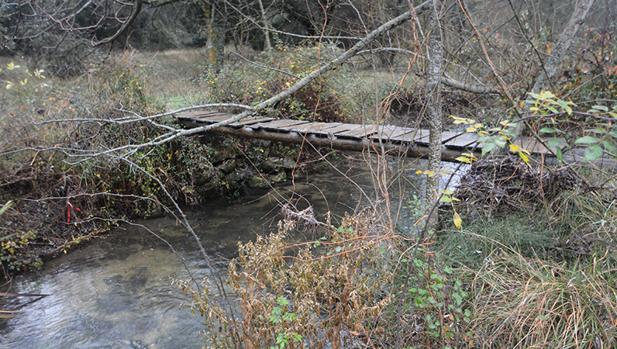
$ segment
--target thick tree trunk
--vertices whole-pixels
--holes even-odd
[[[269,53],[272,49],[272,44],[270,38],[270,28],[269,21],[267,17],[265,9],[262,0],[258,0],[258,2],[260,9],[263,24],[263,28],[265,44],[265,50]]]
[[[560,34],[556,45],[552,53],[545,64],[545,68],[546,72],[543,71],[537,78],[532,90],[534,92],[539,92],[556,76],[563,58],[571,46],[590,9],[594,2],[594,0],[576,0],[575,8],[567,24]]]
[[[206,48],[208,72],[214,74],[218,73],[223,63],[224,45],[224,35],[220,24],[217,18],[217,9],[213,3],[204,3],[204,14],[207,19],[208,17],[207,32],[207,41]]]
[[[430,131],[429,142],[429,169],[434,174],[427,177],[426,200],[428,212],[434,212],[427,218],[432,225],[438,221],[437,210],[431,210],[432,206],[437,204],[439,197],[439,183],[441,164],[442,140],[442,112],[441,83],[443,71],[444,52],[441,26],[439,18],[439,12],[441,8],[441,0],[433,0],[433,7],[430,21],[431,25],[427,56],[428,58],[428,65],[426,89],[427,113]]]

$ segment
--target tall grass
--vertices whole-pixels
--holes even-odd
[[[472,284],[474,316],[473,329],[480,347],[487,348],[614,348],[617,343],[617,278],[615,266],[606,256],[594,257],[591,262],[577,261],[571,265],[533,258],[526,258],[514,251],[492,254],[480,269],[473,272],[475,278]]]

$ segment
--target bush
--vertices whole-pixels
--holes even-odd
[[[82,96],[86,100],[80,101],[82,105],[87,107],[97,115],[94,116],[107,117],[122,114],[118,109],[122,109],[146,115],[162,110],[163,106],[148,98],[145,92],[145,85],[144,78],[133,65],[130,52],[118,58],[112,59],[87,76],[87,82],[88,90],[86,94]]]
[[[244,64],[237,66],[225,66],[217,76],[205,76],[210,88],[210,94],[209,99],[214,102],[230,102],[241,103],[250,105],[268,98],[288,88],[304,75],[316,68],[315,62],[310,59],[317,55],[318,48],[304,48],[300,47],[292,50],[284,49],[273,54],[265,53],[257,58],[258,64],[265,66],[274,66],[276,70],[268,69],[263,69],[257,66]],[[276,106],[268,112],[281,117],[319,121],[343,121],[346,113],[342,97],[331,87],[334,80],[340,77],[340,73],[333,72],[317,79]],[[279,71],[289,72],[284,74]]]
[[[394,298],[392,303],[388,305],[384,317],[384,326],[387,330],[382,341],[386,347],[394,347],[401,348],[421,346],[425,348],[444,347],[459,347],[470,342],[472,334],[468,331],[472,313],[468,305],[469,296],[463,279],[457,270],[439,261],[432,251],[419,249],[412,259],[401,257],[401,269],[397,274],[397,279],[392,290]]]
[[[299,347],[322,348],[332,343],[350,344],[369,341],[375,332],[384,332],[383,328],[375,329],[375,321],[391,299],[385,292],[393,277],[392,269],[383,260],[390,260],[389,240],[394,236],[390,234],[380,235],[369,216],[347,217],[339,228],[326,228],[322,237],[308,243],[294,243],[288,240],[289,234],[295,225],[288,221],[279,223],[279,232],[239,246],[239,257],[231,263],[229,271],[230,285],[238,295],[242,312],[241,318],[236,321],[228,317],[224,310],[216,306],[210,292],[193,292],[199,310],[212,330],[209,344],[240,345],[231,342],[234,337],[245,347]],[[229,332],[216,331],[224,324]]]
[[[459,231],[443,231],[435,242],[428,240],[418,245],[390,232],[386,225],[380,224],[379,215],[364,213],[346,217],[339,228],[325,225],[316,230],[316,240],[299,243],[291,236],[296,223],[287,221],[280,222],[279,232],[239,246],[239,257],[231,263],[228,275],[231,289],[238,297],[241,313],[237,319],[217,303],[212,291],[192,292],[198,309],[210,327],[208,344],[235,347],[320,348],[338,345],[342,347],[459,348],[612,348],[615,344],[617,313],[617,262],[609,245],[583,256],[563,250],[563,239],[570,239],[576,232],[565,234],[564,225],[553,225],[542,213],[535,217],[536,225],[526,226],[529,216],[514,215],[486,218]],[[615,235],[602,229],[615,221],[596,228],[598,233]]]

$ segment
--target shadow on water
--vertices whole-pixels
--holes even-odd
[[[200,348],[203,344],[203,328],[200,317],[191,312],[189,299],[171,281],[188,279],[188,275],[179,258],[160,240],[134,227],[123,227],[68,254],[47,263],[42,271],[17,277],[11,291],[19,293],[42,293],[51,295],[25,307],[10,320],[0,320],[0,348]],[[188,213],[191,222],[198,233],[209,255],[217,257],[216,266],[225,269],[225,258],[233,257],[238,241],[246,241],[273,230],[278,220],[279,204],[290,198],[300,206],[311,204],[318,216],[330,211],[339,215],[354,209],[362,200],[360,191],[337,171],[328,171],[297,181],[294,186],[287,184],[265,193],[248,193],[238,202],[214,201]],[[206,275],[208,270],[194,243],[183,229],[172,218],[160,218],[141,222],[167,240],[187,261],[190,268],[198,278]],[[347,163],[345,173],[370,195],[374,195],[369,173],[363,170],[354,169]],[[405,177],[409,180],[403,185],[406,195],[418,190],[412,189],[418,181],[414,168],[409,168]]]

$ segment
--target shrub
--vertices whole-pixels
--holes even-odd
[[[193,292],[197,305],[207,324],[212,327],[210,343],[224,343],[229,346],[240,344],[231,342],[232,338],[237,338],[244,347],[299,347],[322,348],[334,343],[345,343],[349,344],[370,341],[374,333],[384,332],[384,327],[375,328],[375,321],[391,299],[385,292],[393,277],[392,270],[384,260],[390,260],[390,241],[394,236],[390,234],[380,235],[369,215],[354,218],[347,217],[339,228],[326,228],[323,237],[307,243],[292,243],[287,239],[294,224],[288,221],[279,223],[279,231],[267,237],[258,237],[256,241],[240,245],[238,258],[231,263],[229,271],[230,285],[239,297],[242,314],[240,320],[234,321],[221,308],[216,306],[210,292],[199,293]],[[224,324],[229,331],[217,332]]]
[[[420,249],[413,259],[401,258],[401,268],[397,275],[397,280],[392,289],[394,301],[387,307],[384,316],[388,328],[382,341],[388,347],[396,347],[400,348],[420,346],[424,348],[445,347],[458,347],[470,341],[471,335],[468,331],[472,314],[467,304],[469,295],[465,288],[464,279],[451,267],[438,261],[432,251]]]
[[[86,94],[82,96],[85,100],[80,102],[99,116],[104,117],[108,117],[120,114],[119,108],[146,115],[160,110],[164,107],[148,98],[145,92],[145,85],[144,78],[133,65],[130,53],[125,54],[125,55],[115,59],[111,59],[87,76],[87,85],[88,89]]]

